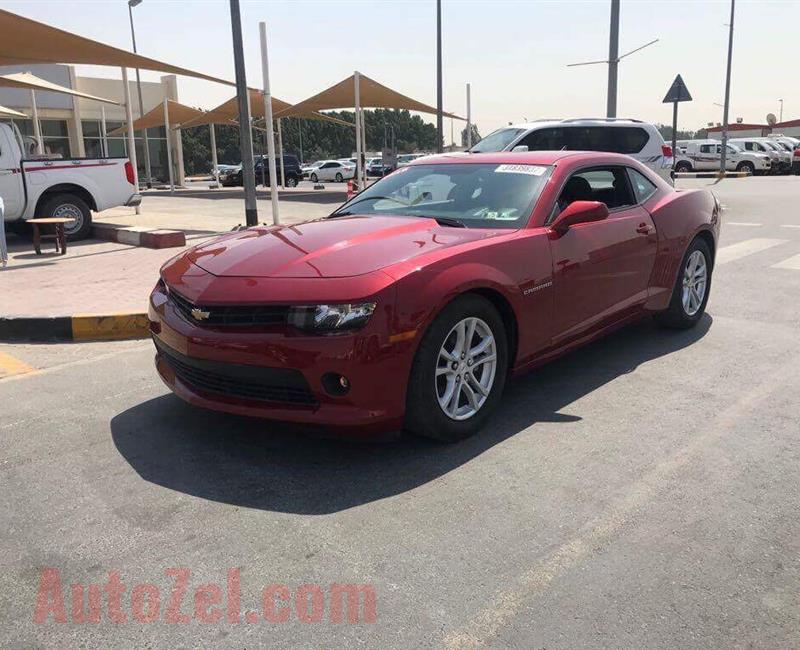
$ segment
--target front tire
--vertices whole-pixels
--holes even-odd
[[[428,328],[416,353],[409,381],[406,407],[405,428],[418,435],[444,442],[456,442],[476,434],[486,422],[501,399],[508,369],[508,343],[502,319],[493,305],[486,299],[475,294],[466,294],[449,303]]]
[[[298,181],[297,177],[293,176],[288,176],[286,180],[286,186],[290,188],[297,187],[298,183]]]
[[[316,184],[318,181],[318,176],[314,173],[312,173],[310,177],[310,180],[314,183]]]
[[[703,316],[710,293],[713,261],[708,244],[701,237],[696,237],[689,246],[684,256],[679,269],[668,309],[660,313],[656,317],[658,323],[666,327],[678,329],[687,329],[695,326]]]
[[[63,225],[67,241],[74,241],[87,238],[91,231],[92,223],[91,210],[84,200],[74,194],[64,193],[53,196],[46,200],[41,209],[37,211],[37,216],[48,217],[62,217],[74,220]]]
[[[742,162],[737,166],[736,171],[743,172],[747,173],[747,174],[752,176],[755,172],[755,168],[753,164],[748,162]]]

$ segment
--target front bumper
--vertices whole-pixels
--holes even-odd
[[[392,344],[388,335],[388,316],[378,310],[363,329],[355,333],[331,336],[293,335],[289,332],[269,331],[252,332],[243,328],[229,329],[200,327],[187,321],[159,288],[151,294],[149,309],[150,328],[156,347],[156,367],[163,381],[177,396],[192,404],[214,410],[281,421],[323,426],[332,432],[346,435],[369,436],[402,428],[407,380],[413,358],[412,340]],[[345,395],[331,395],[325,387],[322,376],[332,372],[347,377],[351,387]]]

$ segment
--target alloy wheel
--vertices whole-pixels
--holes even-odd
[[[465,420],[475,415],[485,403],[489,396],[494,383],[497,365],[497,346],[491,328],[481,318],[469,317],[460,321],[450,330],[439,351],[434,380],[438,403],[445,415],[454,420]]]
[[[707,265],[705,257],[702,251],[696,250],[690,254],[685,266],[682,287],[682,305],[685,312],[690,317],[695,315],[700,309],[705,296],[707,284]]]

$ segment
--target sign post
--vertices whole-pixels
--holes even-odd
[[[675,165],[677,132],[677,125],[678,103],[681,102],[692,101],[692,97],[687,88],[680,74],[678,74],[673,82],[662,103],[673,103],[672,138],[671,144],[673,155],[673,169]]]

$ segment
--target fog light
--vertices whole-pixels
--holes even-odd
[[[350,388],[350,381],[344,376],[337,373],[327,373],[321,377],[321,380],[324,390],[330,395],[335,397],[342,396],[348,393]]]

